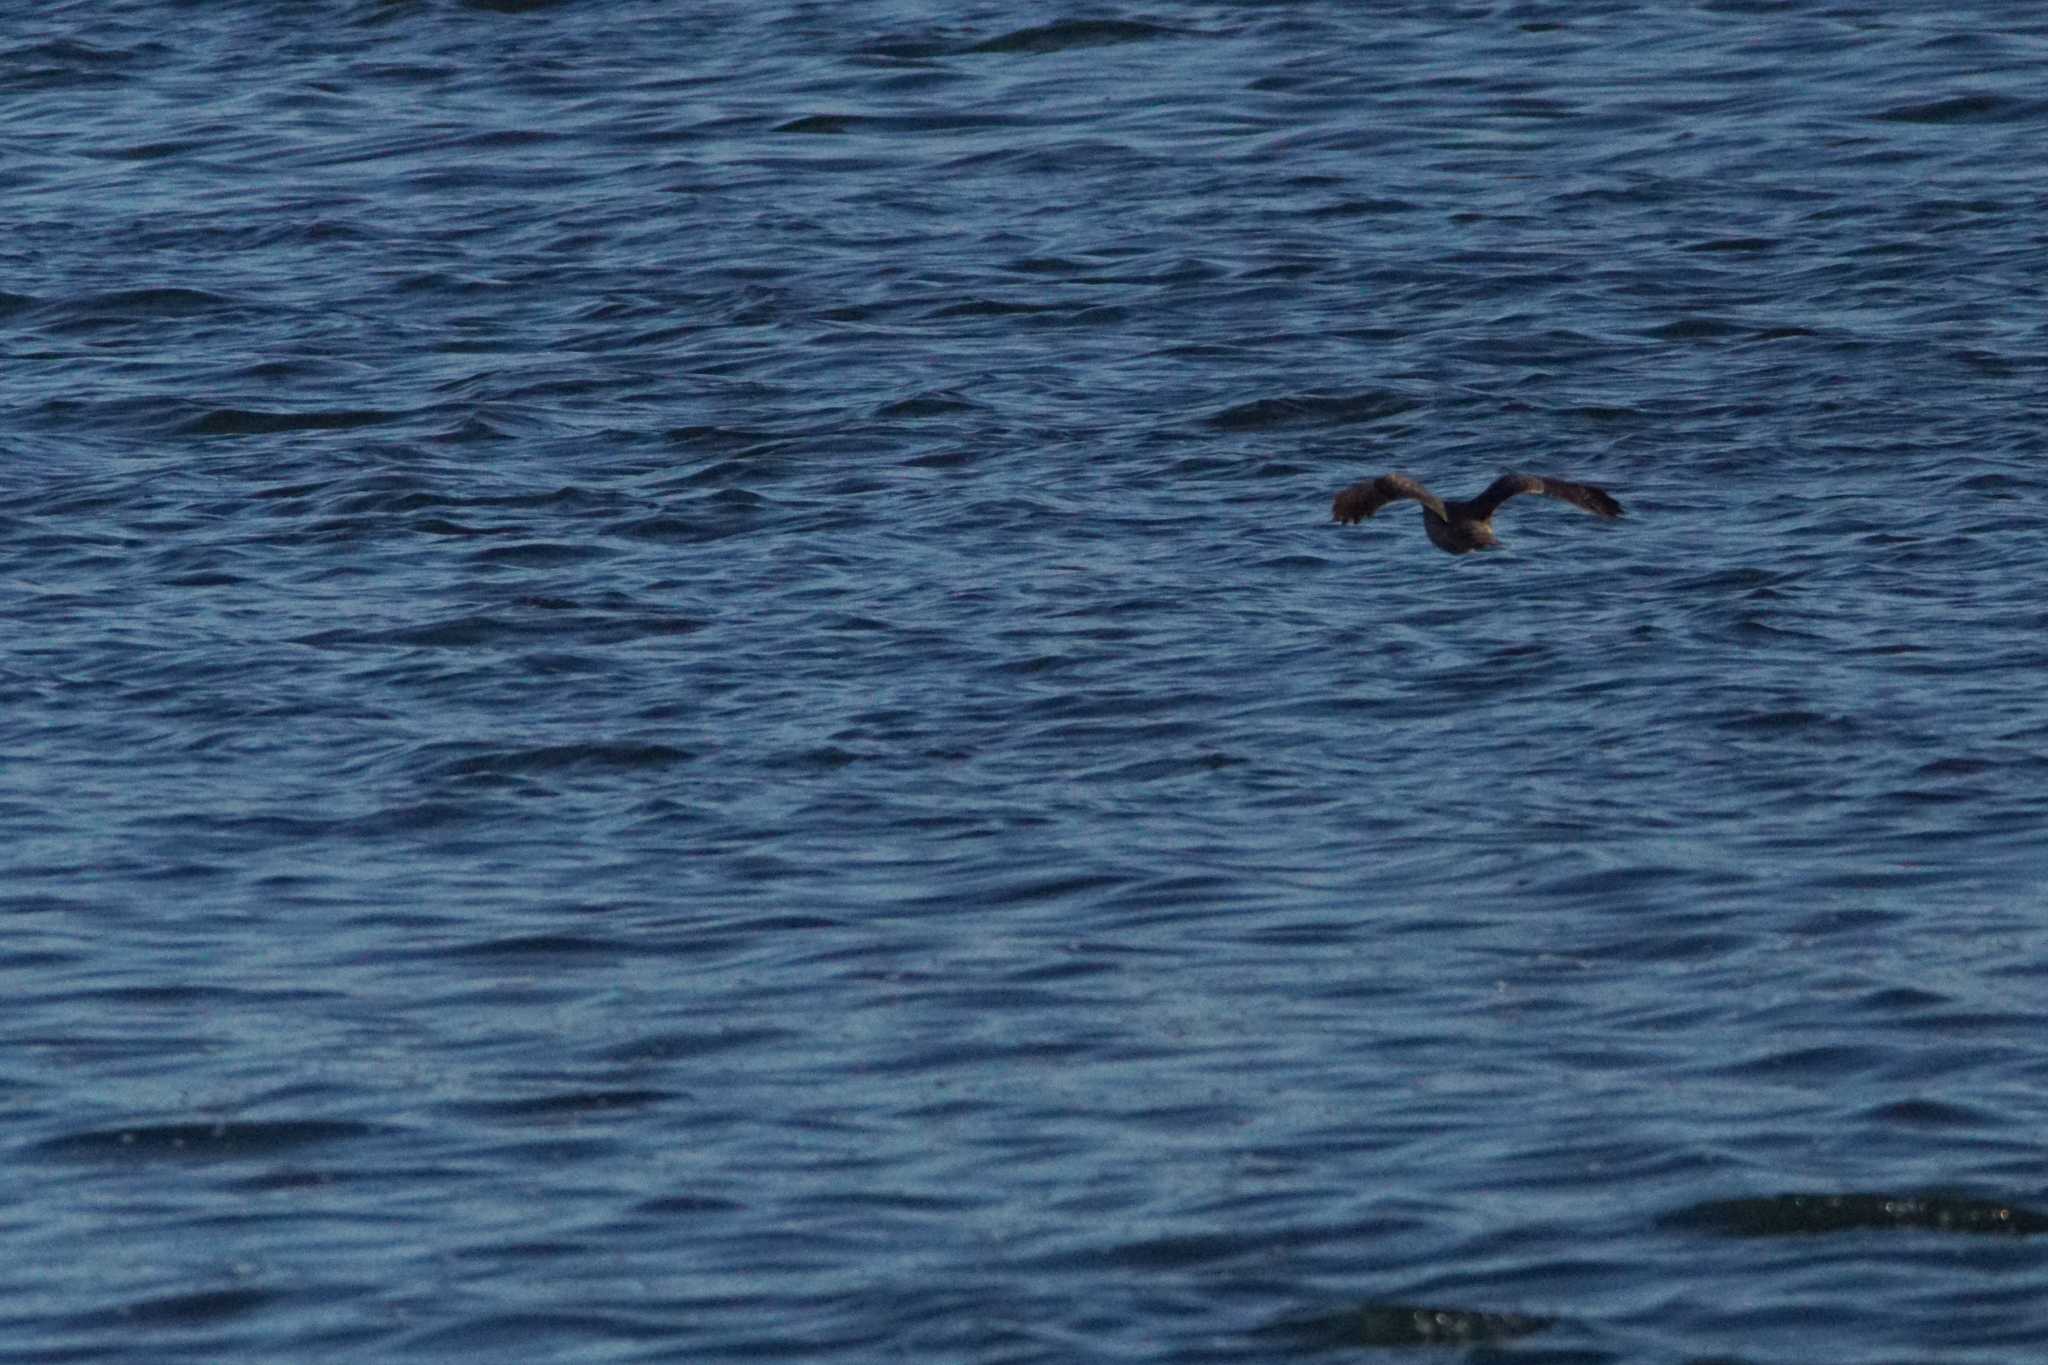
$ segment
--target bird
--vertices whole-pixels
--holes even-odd
[[[1503,474],[1478,496],[1466,501],[1443,501],[1416,480],[1399,473],[1390,473],[1353,484],[1334,495],[1333,519],[1349,525],[1364,521],[1390,502],[1409,498],[1422,504],[1425,529],[1432,543],[1454,556],[1501,546],[1490,520],[1501,504],[1518,494],[1533,493],[1573,504],[1607,520],[1623,516],[1621,504],[1604,489],[1585,484],[1518,473]]]

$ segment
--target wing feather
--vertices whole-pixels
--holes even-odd
[[[1605,490],[1596,486],[1512,472],[1500,477],[1468,505],[1481,520],[1488,519],[1503,502],[1522,493],[1532,493],[1569,503],[1603,518],[1611,519],[1623,516],[1623,508],[1615,498]]]
[[[1341,523],[1354,524],[1370,518],[1382,507],[1394,501],[1412,498],[1442,515],[1443,503],[1418,482],[1404,475],[1391,473],[1350,485],[1336,494],[1333,503],[1333,518]]]

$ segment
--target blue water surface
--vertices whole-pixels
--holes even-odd
[[[0,1232],[0,1360],[1126,1361],[2015,1362],[2048,1340],[2048,1005],[2048,527],[2047,21],[2007,5],[1210,3],[1082,6],[561,3],[67,3],[0,18]],[[1598,484],[1627,509],[1615,523],[1533,496],[1500,510],[1501,552],[1444,556],[1405,502],[1354,528],[1329,520],[1338,488],[1395,469],[1465,498],[1510,468]]]

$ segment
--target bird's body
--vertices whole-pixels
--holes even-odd
[[[1622,516],[1622,506],[1606,491],[1594,486],[1523,474],[1504,474],[1475,499],[1445,502],[1420,483],[1401,474],[1387,474],[1355,484],[1337,493],[1333,503],[1333,519],[1351,525],[1370,518],[1385,504],[1406,498],[1422,504],[1425,529],[1432,543],[1453,555],[1500,546],[1491,524],[1491,517],[1503,502],[1521,493],[1533,493],[1571,503],[1607,520]]]

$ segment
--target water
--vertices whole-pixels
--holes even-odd
[[[2003,6],[1193,4],[1151,8],[936,7],[891,5],[50,5],[0,21],[0,584],[2,1356],[11,1360],[1265,1360],[1310,1355],[1594,1362],[2011,1362],[2048,1341],[2043,1165],[2048,758],[2041,523],[2048,28]],[[1615,524],[1530,497],[1500,513],[1503,553],[1445,557],[1405,503],[1354,529],[1327,520],[1337,487],[1397,467],[1464,497],[1510,466],[1600,483],[1629,509]]]

